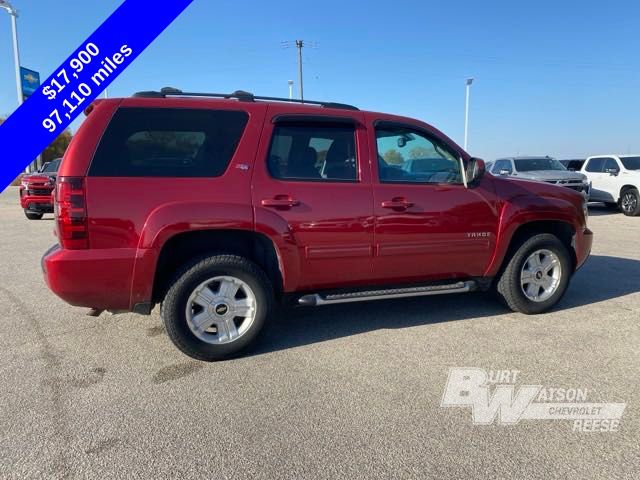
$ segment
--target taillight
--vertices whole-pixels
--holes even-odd
[[[57,224],[57,229],[58,237],[63,248],[72,249],[85,249],[89,248],[85,191],[84,186],[84,178],[80,177],[59,177],[57,181],[55,199],[55,213]]]

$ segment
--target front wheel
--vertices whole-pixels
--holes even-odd
[[[28,211],[30,210],[25,209],[24,212],[27,219],[32,220],[39,220],[43,218],[43,213]]]
[[[163,303],[162,316],[168,336],[181,351],[192,358],[205,361],[215,361],[232,357],[249,348],[262,329],[271,311],[273,300],[273,289],[267,277],[259,267],[245,258],[233,255],[219,255],[202,259],[188,266],[177,278],[169,290]]]
[[[532,237],[522,244],[513,255],[499,278],[496,286],[498,294],[507,305],[514,311],[529,314],[537,314],[547,311],[561,299],[567,288],[572,272],[572,263],[570,255],[566,247],[556,236],[549,234],[540,234]]]
[[[624,214],[628,216],[636,216],[640,215],[640,195],[637,189],[633,188],[629,188],[623,192],[620,201],[620,206]]]

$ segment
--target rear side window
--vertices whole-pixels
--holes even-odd
[[[89,176],[128,177],[215,177],[223,174],[232,158],[248,120],[248,116],[245,112],[237,111],[150,108],[122,108],[117,111],[105,132],[89,169]]]
[[[592,158],[594,159],[590,159],[586,167],[586,171],[589,172],[602,172],[605,162],[606,158]]]
[[[275,127],[268,160],[268,169],[273,178],[285,180],[316,181],[357,181],[357,165],[355,135],[355,130],[353,126],[338,125],[334,126],[304,125],[280,125]]]

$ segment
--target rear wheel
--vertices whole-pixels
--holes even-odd
[[[26,217],[30,220],[39,220],[43,218],[43,213],[28,211],[30,210],[25,209],[24,212]]]
[[[271,311],[273,300],[273,290],[268,278],[258,266],[245,258],[233,255],[220,255],[202,259],[186,268],[178,277],[168,291],[162,306],[162,315],[168,335],[176,346],[184,353],[193,358],[206,361],[220,360],[232,357],[249,348],[257,338]]]
[[[614,202],[605,202],[604,204],[607,209],[614,211],[618,211],[620,207],[619,207],[618,203]]]
[[[622,192],[620,202],[620,206],[623,213],[628,216],[636,216],[640,215],[640,194],[636,188],[628,188]]]
[[[561,299],[567,288],[572,272],[572,263],[570,255],[564,244],[556,236],[549,234],[540,234],[532,237],[522,244],[513,255],[499,278],[496,286],[498,294],[507,305],[514,311],[529,314],[541,313],[550,309]]]

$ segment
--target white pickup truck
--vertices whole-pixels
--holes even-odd
[[[630,216],[640,216],[640,155],[599,155],[587,158],[581,170],[588,178],[592,185],[590,193],[590,201],[602,202],[610,208],[621,209],[624,214]]]

